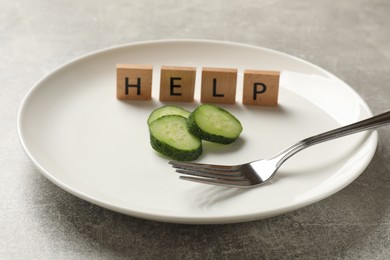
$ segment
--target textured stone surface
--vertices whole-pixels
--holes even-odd
[[[307,0],[285,1],[279,0],[209,1],[201,0],[185,1],[169,0],[120,1],[0,0],[0,231],[0,259],[117,259],[132,258],[187,259],[236,258],[259,259],[335,259],[390,259],[390,127],[380,129],[378,149],[370,165],[356,181],[338,193],[320,202],[288,214],[248,223],[209,226],[166,224],[121,215],[83,201],[65,192],[43,177],[26,157],[19,144],[16,129],[16,114],[23,97],[35,82],[62,64],[86,53],[110,46],[142,40],[177,38],[198,38],[234,41],[272,48],[306,59],[332,72],[352,86],[365,100],[375,114],[390,109],[390,2],[386,0],[342,0],[319,1]]]

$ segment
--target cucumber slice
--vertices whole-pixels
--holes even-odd
[[[207,104],[203,104],[196,108],[190,115],[187,120],[187,126],[189,130],[193,135],[197,136],[202,139],[212,142],[224,144],[229,144],[235,141],[239,136],[243,129],[240,121],[227,111],[219,107],[212,105]]]
[[[151,113],[147,121],[148,125],[149,125],[155,120],[163,116],[168,115],[178,115],[188,118],[190,112],[178,106],[170,105],[165,105],[167,106],[163,106],[156,109]]]
[[[177,115],[166,115],[154,120],[149,127],[151,144],[154,149],[164,155],[179,161],[188,161],[197,159],[202,154],[202,144],[201,139],[193,135],[188,131],[186,123],[187,119],[184,117]]]

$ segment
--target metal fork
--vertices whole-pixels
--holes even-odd
[[[307,138],[285,149],[272,158],[259,160],[239,165],[218,165],[172,161],[168,162],[176,169],[176,172],[191,176],[180,176],[181,179],[191,181],[208,184],[247,188],[258,186],[267,182],[272,178],[283,163],[292,156],[302,150],[316,144],[359,132],[383,126],[390,123],[390,111],[382,114],[348,125]]]

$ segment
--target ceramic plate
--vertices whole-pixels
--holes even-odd
[[[314,203],[335,193],[350,183],[361,174],[372,158],[377,144],[377,135],[375,131],[360,133],[318,145],[301,152],[287,161],[272,181],[266,185],[251,189],[241,189],[204,185],[180,180],[178,175],[168,164],[168,159],[155,152],[150,146],[148,129],[146,121],[152,110],[164,104],[158,100],[159,94],[160,67],[164,65],[179,66],[193,66],[197,68],[195,99],[193,103],[176,103],[191,111],[199,104],[201,71],[202,66],[209,67],[238,68],[238,76],[236,104],[223,106],[240,120],[244,128],[240,139],[232,145],[224,146],[204,143],[204,152],[198,162],[222,164],[237,164],[271,156],[286,147],[306,137],[369,117],[371,113],[368,107],[353,89],[333,75],[319,67],[295,57],[269,49],[233,43],[196,40],[169,40],[130,44],[95,52],[66,64],[41,80],[29,91],[21,106],[18,117],[18,128],[21,144],[29,157],[45,177],[63,189],[83,199],[111,210],[138,217],[160,221],[180,223],[227,223],[247,221],[278,215]],[[243,73],[244,69],[281,70],[279,104],[275,107],[244,106],[241,101]],[[118,63],[153,64],[153,88],[151,101],[124,102],[116,99],[116,67]]]

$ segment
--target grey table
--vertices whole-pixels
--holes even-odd
[[[390,131],[388,127],[379,130],[379,144],[372,162],[357,180],[338,193],[315,204],[281,216],[245,223],[221,225],[184,225],[155,222],[122,215],[96,206],[67,193],[53,184],[40,174],[25,155],[19,144],[16,128],[17,111],[24,95],[35,82],[64,63],[86,53],[115,45],[145,40],[183,38],[226,40],[271,48],[303,58],[332,72],[353,87],[365,100],[375,114],[389,110],[390,90],[390,2],[386,0],[365,1],[361,0],[316,1],[308,0],[285,1],[281,0],[206,1],[202,0],[184,1],[167,0],[121,1],[0,0],[0,179],[0,259],[122,259],[127,258],[144,259],[294,259],[390,259]]]

